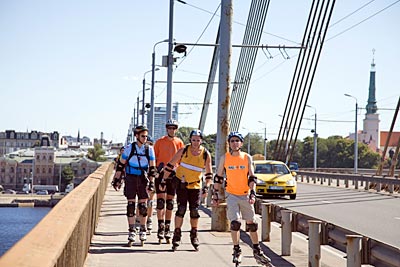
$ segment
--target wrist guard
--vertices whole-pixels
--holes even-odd
[[[116,170],[117,172],[119,171],[123,172],[121,171],[125,171],[124,170],[125,165],[118,161],[116,166]]]
[[[115,190],[118,190],[121,186],[122,182],[122,178],[113,178],[113,179],[111,183],[111,184]]]
[[[254,190],[252,188],[250,191],[250,199],[255,199],[256,198],[256,194]]]
[[[149,173],[148,175],[152,177],[155,177],[157,174],[157,168],[154,166],[150,166],[149,169]]]
[[[249,176],[248,180],[248,184],[249,186],[251,182],[252,182],[256,183],[257,181],[257,177],[255,176]]]
[[[209,189],[209,186],[205,185],[206,186],[203,186],[202,190],[202,194],[204,194],[208,193]]]
[[[174,167],[171,163],[167,163],[166,167],[165,168],[166,171],[171,172],[173,171]]]
[[[207,180],[212,179],[212,173],[206,173],[205,176],[206,181]]]
[[[224,180],[224,178],[223,177],[216,174],[214,177],[214,183],[217,183],[222,184]]]

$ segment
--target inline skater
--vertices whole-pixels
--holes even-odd
[[[140,226],[139,235],[142,246],[146,238],[147,199],[149,198],[148,191],[151,187],[157,172],[155,165],[155,156],[153,147],[146,144],[146,142],[148,135],[148,129],[144,126],[136,126],[134,133],[137,140],[126,147],[121,157],[121,162],[125,167],[126,176],[125,181],[124,194],[127,199],[127,215],[129,228],[128,245],[132,245],[135,240],[136,233],[135,224],[135,204],[136,195],[138,198],[138,208],[140,220]]]
[[[162,170],[159,176],[155,181],[156,185],[157,203],[156,207],[157,211],[158,227],[158,234],[157,232],[160,244],[164,237],[169,244],[171,236],[170,227],[172,215],[172,211],[174,206],[175,189],[172,185],[172,179],[167,179]],[[176,120],[169,119],[165,125],[167,134],[157,140],[154,147],[156,158],[156,164],[159,171],[169,162],[179,149],[183,148],[184,144],[182,140],[176,136],[179,125]],[[173,170],[176,166],[172,166]]]
[[[199,246],[199,242],[197,234],[198,220],[200,216],[198,211],[202,194],[205,198],[212,180],[212,175],[211,156],[207,149],[201,145],[203,138],[202,132],[199,130],[193,130],[190,134],[190,144],[179,150],[167,164],[163,174],[167,176],[172,172],[175,165],[179,164],[176,169],[176,173],[174,177],[174,184],[176,187],[177,202],[178,208],[175,214],[175,228],[172,242],[174,252],[179,245],[181,238],[181,228],[183,223],[183,219],[186,212],[188,203],[189,203],[190,219],[191,228],[190,235],[191,244],[197,252]],[[202,178],[202,173],[205,168],[205,184],[201,188]]]
[[[231,132],[228,137],[230,151],[221,156],[218,166],[217,172],[214,178],[214,184],[213,201],[214,205],[219,205],[219,191],[224,180],[223,176],[226,175],[226,193],[227,215],[230,222],[231,235],[233,243],[233,261],[237,266],[241,261],[241,249],[239,243],[240,238],[241,218],[246,221],[246,230],[249,231],[253,249],[253,255],[258,264],[271,267],[273,266],[270,259],[264,254],[260,247],[257,230],[258,230],[258,225],[256,221],[254,207],[256,182],[257,178],[254,174],[254,168],[252,162],[252,157],[248,154],[241,151],[244,139],[242,135],[238,132]]]

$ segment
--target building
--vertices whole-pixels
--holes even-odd
[[[59,145],[59,132],[55,131],[51,133],[45,133],[36,131],[26,132],[17,132],[14,130],[7,130],[4,132],[0,132],[0,156],[17,151],[23,149],[31,148],[40,144],[42,137],[46,135],[50,138],[51,145],[58,149]]]
[[[154,133],[153,140],[156,140],[166,134],[165,124],[167,120],[166,115],[166,107],[155,107],[154,110]],[[180,104],[176,103],[172,105],[172,118],[175,120],[179,121],[179,116],[178,118],[179,110],[179,105]],[[147,125],[150,125],[149,116],[147,119]]]
[[[376,86],[375,75],[376,75],[374,59],[373,58],[371,65],[370,77],[369,86],[369,93],[368,102],[366,106],[366,112],[365,117],[363,121],[363,130],[359,136],[359,141],[364,143],[368,145],[372,150],[379,152],[380,148],[380,144],[379,121],[380,123],[377,105],[375,94],[376,94]]]
[[[29,148],[13,152],[6,155],[0,156],[0,184],[6,189],[22,190],[24,183],[31,180],[34,185],[62,185],[61,175],[64,168],[68,166],[71,168],[74,174],[74,183],[78,184],[98,168],[99,163],[86,158],[81,151],[73,151],[69,149],[63,150],[56,150],[54,146],[49,146],[50,142],[50,138],[44,135],[39,145],[33,149]]]

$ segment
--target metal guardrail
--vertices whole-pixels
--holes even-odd
[[[107,162],[102,165],[71,192],[62,199],[35,227],[0,258],[0,266],[26,267],[83,267],[93,234],[99,218],[100,210],[108,183],[110,177],[113,171],[113,163]]]
[[[384,190],[392,194],[395,192],[399,192],[400,188],[400,180],[399,178],[379,176],[363,175],[354,174],[332,173],[315,172],[307,171],[297,171],[297,175],[296,180],[303,182],[312,183],[316,184],[318,182],[321,184],[327,183],[327,184],[332,186],[334,181],[336,182],[334,185],[339,186],[342,181],[345,187],[349,187],[351,182],[355,189],[359,189],[360,186],[366,190],[373,189],[379,192]]]
[[[282,224],[282,216],[287,210],[291,212],[291,232],[300,232],[309,236],[310,226],[310,222],[319,221],[321,225],[320,240],[320,245],[329,245],[345,253],[347,252],[349,258],[349,244],[354,236],[360,236],[361,240],[360,251],[360,262],[363,264],[370,264],[379,267],[396,267],[400,266],[400,249],[383,243],[366,236],[364,236],[333,224],[298,212],[295,212],[271,203],[265,203],[259,199],[256,205],[256,212],[262,215],[263,226],[262,229],[262,237],[263,241],[269,241],[269,234],[265,232],[271,228],[268,224],[272,221],[278,222]],[[371,187],[378,191],[384,189],[391,194],[399,190],[400,184],[400,180],[396,178],[389,178],[385,177],[343,174],[297,171],[298,176],[297,179],[303,182],[314,183],[328,183],[328,185],[342,186],[349,187],[351,182],[356,190],[360,184],[368,191]],[[309,244],[309,247],[315,247],[315,244]],[[309,259],[309,266],[314,266]],[[347,265],[351,267],[356,265]],[[308,242],[311,242],[311,237]]]

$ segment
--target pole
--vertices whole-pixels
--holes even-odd
[[[136,126],[140,125],[139,124],[139,96],[137,96],[137,111],[136,122]]]
[[[141,120],[143,126],[145,124],[144,120],[145,112],[145,74],[143,77],[143,81],[142,96],[142,109]]]
[[[153,48],[152,59],[152,70],[151,91],[150,110],[149,115],[150,117],[149,122],[149,131],[151,136],[154,137],[154,96],[154,92],[155,74],[155,44]]]
[[[356,98],[355,113],[355,136],[354,153],[354,173],[357,174],[358,172],[358,134],[357,123],[358,123],[357,119],[358,103]]]
[[[167,64],[168,62],[167,81],[167,100],[166,117],[165,121],[166,121],[171,118],[172,118],[172,83],[173,61],[173,56],[172,52],[173,46],[173,24],[174,4],[174,0],[170,0],[170,5],[169,12],[170,10],[169,19],[169,29],[168,50],[168,57]]]
[[[266,130],[266,125],[264,128],[264,157],[266,161],[267,158],[267,145]]]
[[[315,112],[314,116],[315,115],[314,119],[315,117],[314,130],[314,171],[317,171],[317,140],[318,136],[317,131],[317,114],[315,110]]]
[[[216,149],[216,159],[218,160],[227,152],[227,143],[226,141],[229,130],[229,118],[230,96],[231,92],[230,83],[231,47],[232,47],[231,40],[232,25],[233,7],[232,0],[221,0],[221,11],[220,30],[221,34],[220,41],[219,79],[218,90],[218,105],[217,120],[218,122]],[[213,208],[213,217],[219,218],[219,220],[212,220],[211,229],[213,230],[228,231],[229,225],[226,215],[226,203],[221,203],[224,204]],[[225,193],[223,187],[219,190],[223,198]],[[216,166],[218,166],[218,162],[216,162]]]

